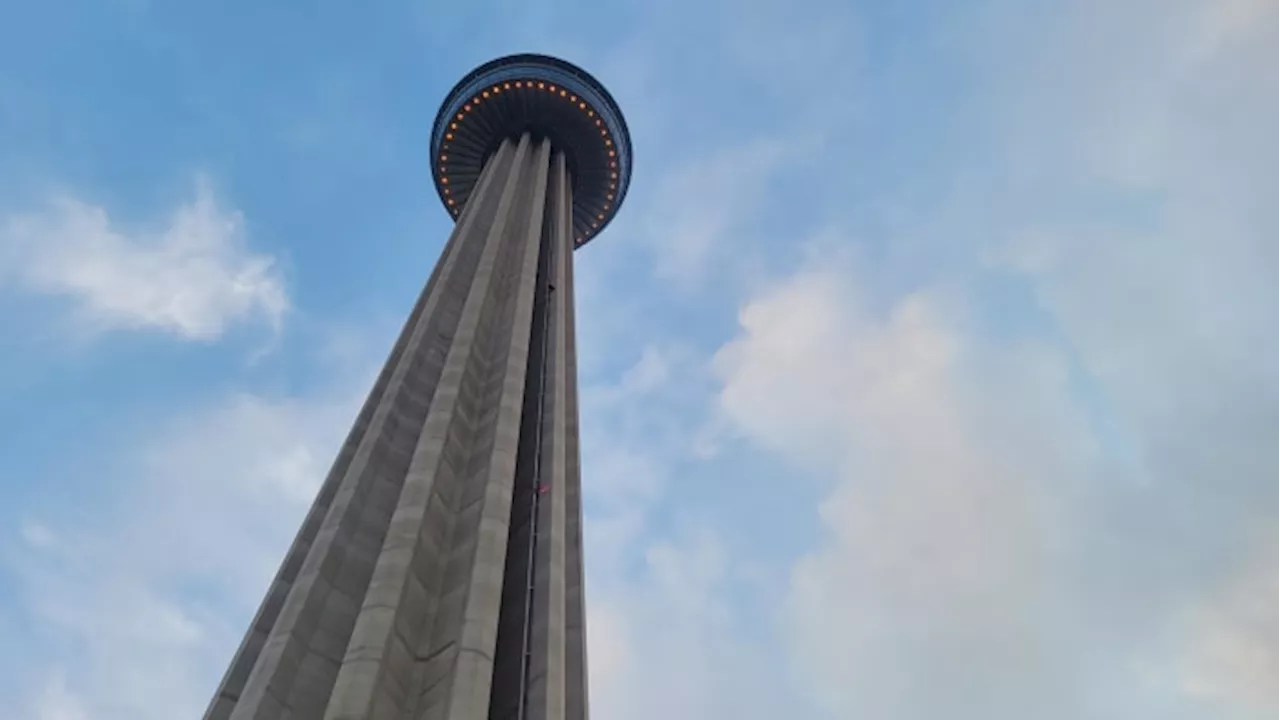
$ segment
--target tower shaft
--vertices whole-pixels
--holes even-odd
[[[504,141],[484,165],[454,231],[205,714],[206,720],[554,720],[587,718],[577,392],[574,336],[572,198],[567,158],[548,141],[526,135]]]

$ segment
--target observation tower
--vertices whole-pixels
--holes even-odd
[[[631,144],[623,116],[604,86],[580,68],[554,57],[526,54],[499,58],[471,71],[448,93],[431,130],[430,148],[435,189],[456,226],[204,715],[207,720],[584,720],[588,715],[572,250],[594,239],[613,218],[626,195],[631,168]]]

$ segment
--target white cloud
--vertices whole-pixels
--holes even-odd
[[[843,335],[852,309],[844,304],[853,300],[842,289],[841,277],[828,273],[810,273],[797,278],[744,307],[738,316],[740,325],[750,341],[729,343],[716,355],[715,364],[721,375],[734,378],[723,389],[721,400],[724,410],[752,436],[775,449],[800,449],[829,456],[839,446],[842,439],[843,390],[839,387],[851,381],[844,376],[847,351]],[[780,378],[795,378],[782,393],[775,383]],[[834,383],[834,387],[811,381],[818,378]],[[796,424],[796,418],[804,418],[803,424]]]
[[[730,147],[709,156],[697,158],[677,167],[663,177],[654,197],[653,209],[645,215],[649,221],[642,227],[656,256],[655,261],[659,276],[687,286],[699,281],[727,257],[731,257],[733,232],[742,229],[753,215],[743,209],[753,208],[766,200],[769,183],[786,156],[786,147],[780,142],[758,141],[739,147]]]
[[[670,349],[646,345],[633,364],[624,368],[612,382],[585,385],[581,392],[581,441],[586,557],[590,593],[600,586],[608,587],[626,577],[641,557],[652,516],[666,498],[672,462],[680,451],[668,438],[647,432],[642,423],[661,414],[661,409],[670,407],[672,390],[672,368],[680,361],[679,354]],[[621,617],[612,626],[622,632]]]
[[[1192,17],[1196,28],[1190,48],[1192,57],[1199,60],[1234,50],[1242,39],[1257,43],[1259,50],[1267,44],[1270,34],[1263,29],[1275,13],[1275,5],[1265,0],[1218,0],[1201,4],[1198,13]]]
[[[738,432],[799,462],[823,468],[835,481],[819,512],[826,538],[794,567],[788,607],[794,661],[832,709],[846,717],[1260,717],[1275,714],[1275,631],[1261,622],[1275,611],[1274,555],[1249,577],[1247,594],[1222,575],[1263,539],[1275,543],[1275,169],[1257,159],[1259,146],[1274,149],[1273,6],[1256,6],[1250,22],[1199,23],[1212,6],[1085,5],[1055,30],[1024,33],[1038,45],[1010,80],[1012,100],[991,121],[1012,122],[1007,141],[994,148],[981,185],[963,188],[977,210],[953,213],[945,243],[973,237],[1000,249],[997,274],[964,260],[925,290],[879,297],[868,278],[884,267],[849,268],[827,257],[743,305],[738,336],[716,358],[724,382],[719,407]],[[991,279],[1011,274],[1029,290],[1012,310],[1034,316],[1034,327],[1009,329],[989,304]],[[1165,657],[1167,625],[1197,607],[1182,650]],[[1143,662],[1183,681],[1154,688],[1141,682]]]
[[[207,182],[201,180],[194,199],[176,208],[158,232],[123,230],[104,208],[72,198],[59,198],[41,212],[9,217],[0,228],[0,252],[7,266],[4,274],[28,291],[71,300],[80,321],[94,331],[152,329],[171,332],[187,339],[206,341],[217,339],[234,323],[260,318],[277,329],[289,303],[272,257],[252,252],[245,246],[242,215],[219,207]]]
[[[964,708],[974,716],[1003,717],[1047,692],[1060,663],[1045,651],[1053,627],[1040,603],[1053,594],[1062,521],[1055,508],[1053,486],[1068,482],[1089,449],[1086,437],[1071,437],[1070,411],[1063,403],[1065,372],[1035,347],[975,348],[945,297],[908,295],[883,316],[872,315],[851,289],[853,274],[830,267],[803,273],[749,304],[742,312],[743,333],[716,358],[724,383],[720,406],[737,428],[802,462],[838,469],[839,478],[819,512],[828,541],[795,565],[787,611],[787,632],[802,673],[840,717],[931,717],[942,707]]]
[[[625,582],[591,588],[588,623],[593,715],[620,720],[731,718],[776,718],[803,708],[792,700],[786,678],[775,675],[775,658],[761,640],[763,633],[749,622],[735,598],[742,580],[714,533],[702,530],[688,533],[678,531],[661,540],[646,542],[642,567]]]
[[[42,523],[26,520],[20,525],[20,533],[24,542],[32,548],[43,549],[49,548],[55,545],[57,538],[52,531]]]
[[[684,491],[672,493],[672,486],[690,479],[681,477],[681,461],[693,454],[695,415],[679,411],[685,402],[702,400],[696,370],[703,360],[687,351],[665,346],[644,346],[633,364],[620,370],[610,383],[583,387],[583,474],[586,509],[587,617],[592,715],[619,719],[772,718],[799,706],[786,679],[771,677],[777,658],[761,643],[772,639],[767,619],[754,616],[738,601],[751,581],[751,563],[740,561],[713,528],[705,525],[700,506]]]
[[[639,359],[622,373],[615,384],[588,386],[584,403],[594,408],[607,409],[616,408],[638,400],[663,388],[671,378],[673,365],[680,361],[679,353],[671,348],[664,348],[653,345],[646,345],[641,349]]]
[[[1247,559],[1222,587],[1189,609],[1177,625],[1185,645],[1181,650],[1180,683],[1189,694],[1227,703],[1232,710],[1255,713],[1259,718],[1274,714],[1278,675],[1276,602],[1277,592],[1276,559],[1274,537],[1267,537],[1257,557]]]
[[[358,394],[347,393],[308,400],[280,400],[239,393],[190,417],[169,422],[125,464],[127,475],[103,478],[121,488],[108,506],[96,508],[92,522],[28,523],[23,530],[24,545],[10,554],[9,563],[24,593],[27,624],[52,652],[32,654],[29,670],[46,678],[44,687],[27,700],[29,713],[42,720],[69,718],[164,720],[199,716],[330,463],[357,408]]]
[[[41,690],[35,705],[34,720],[89,720],[89,716],[77,698],[69,691],[65,678],[58,671],[50,676]]]

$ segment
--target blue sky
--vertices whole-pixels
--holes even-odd
[[[1277,715],[1276,5],[1260,0],[785,2],[207,3],[50,1],[0,9],[0,689],[0,716],[26,720],[166,719],[198,716],[449,231],[425,162],[428,128],[441,98],[463,73],[491,57],[523,50],[555,54],[586,67],[610,88],[629,119],[637,159],[630,196],[607,233],[577,254],[592,706],[595,718],[1257,719]]]

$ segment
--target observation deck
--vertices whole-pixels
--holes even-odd
[[[526,131],[536,138],[548,138],[553,148],[565,154],[572,195],[572,232],[576,248],[591,240],[612,220],[626,195],[630,179],[632,150],[629,133],[620,109],[602,84],[582,69],[555,57],[533,54],[517,54],[490,61],[471,71],[449,92],[436,117],[431,136],[434,181],[438,194],[451,216],[458,219],[478,181],[486,161],[506,138],[517,138]]]

